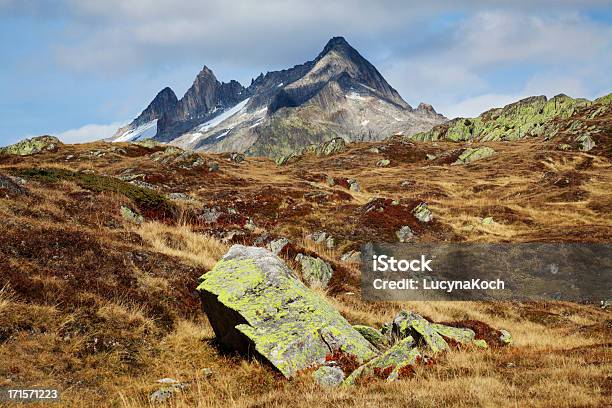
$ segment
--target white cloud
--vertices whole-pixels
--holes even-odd
[[[117,122],[109,124],[88,124],[75,129],[72,129],[61,132],[55,134],[63,143],[84,143],[107,138],[113,135],[117,129],[125,124],[125,122]]]

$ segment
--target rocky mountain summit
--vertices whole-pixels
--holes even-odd
[[[276,157],[293,152],[311,144],[320,143],[339,137],[349,141],[380,140],[398,132],[408,135],[427,130],[446,119],[437,113],[430,104],[421,103],[415,110],[386,81],[376,68],[362,56],[343,37],[333,37],[315,59],[289,69],[261,74],[246,88],[236,81],[221,83],[208,67],[204,67],[184,96],[178,102],[172,90],[165,88],[133,122],[117,131],[111,140],[118,141],[139,140],[150,137],[185,148],[213,152],[236,151],[255,156],[260,155]]]

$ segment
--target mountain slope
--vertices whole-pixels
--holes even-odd
[[[422,104],[415,110],[403,100],[397,91],[389,85],[376,68],[363,57],[341,37],[334,37],[326,45],[320,54],[313,60],[286,70],[270,72],[254,79],[246,89],[237,82],[220,83],[206,66],[202,70],[192,86],[174,108],[163,113],[157,123],[155,139],[168,142],[182,147],[213,152],[238,151],[253,155],[279,156],[313,143],[319,143],[339,136],[348,141],[380,140],[400,131],[408,135],[426,130],[446,120],[429,105]]]
[[[157,131],[157,121],[165,114],[174,110],[177,106],[178,100],[174,92],[168,86],[156,95],[154,99],[140,115],[129,124],[119,129],[111,139],[115,141],[127,141],[150,138],[156,135]]]

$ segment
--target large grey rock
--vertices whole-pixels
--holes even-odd
[[[46,151],[54,151],[62,144],[58,138],[51,136],[39,136],[29,139],[25,139],[19,142],[9,146],[0,148],[0,153],[6,153],[8,154],[24,156],[36,154]]]
[[[340,351],[354,355],[360,361],[367,361],[376,356],[378,351],[362,336],[323,298],[306,287],[278,257],[263,248],[234,245],[211,271],[202,276],[202,282],[198,287],[204,309],[219,342],[226,348],[244,353],[255,353],[266,359],[284,375],[289,378],[305,368],[325,362],[325,357],[331,352]]]

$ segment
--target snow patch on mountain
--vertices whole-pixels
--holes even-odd
[[[113,139],[113,142],[123,142],[139,140],[150,138],[152,138],[156,135],[157,131],[157,119],[155,119],[137,127],[138,128],[128,130],[117,138]]]

